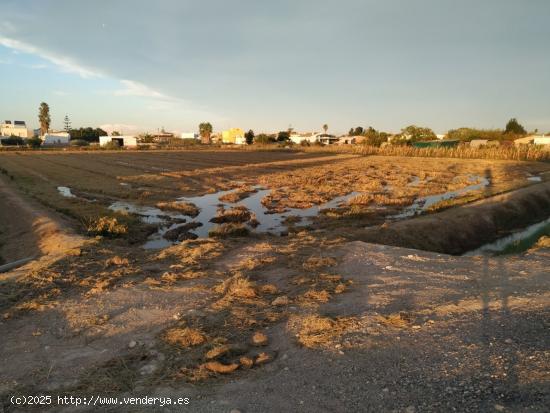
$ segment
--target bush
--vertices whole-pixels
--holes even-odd
[[[257,144],[269,144],[275,142],[275,138],[271,136],[264,134],[258,134],[254,139],[254,143]]]
[[[100,235],[114,237],[126,234],[129,231],[126,225],[118,223],[118,220],[115,218],[104,216],[97,219],[93,219],[88,222],[86,226],[88,233],[92,235]]]
[[[35,137],[34,138],[30,138],[25,140],[26,145],[32,148],[38,148],[41,146],[42,142],[43,141],[39,138]]]
[[[121,149],[121,148],[120,144],[116,141],[111,141],[102,146],[104,149],[111,150],[117,150]]]
[[[4,138],[3,138],[0,140],[2,145],[9,146],[15,146],[24,145],[24,141],[22,138],[14,136],[10,136],[12,137]]]
[[[90,144],[88,141],[80,139],[75,139],[70,141],[70,145],[73,146],[81,147],[84,146],[89,146]]]

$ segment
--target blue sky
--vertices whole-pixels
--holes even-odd
[[[0,118],[26,120],[30,126],[37,126],[37,108],[41,101],[50,103],[54,127],[61,127],[64,115],[69,114],[74,126],[101,126],[130,133],[161,128],[178,131],[195,130],[199,122],[209,120],[217,131],[232,126],[261,131],[277,131],[292,125],[297,130],[319,130],[325,122],[334,133],[346,132],[351,126],[369,126],[394,132],[409,124],[428,126],[440,133],[459,126],[502,127],[510,117],[516,117],[530,130],[550,131],[550,22],[550,0],[390,0],[292,1],[262,2],[250,0],[212,1],[163,0],[156,2],[136,0],[113,1],[3,0],[0,18]]]

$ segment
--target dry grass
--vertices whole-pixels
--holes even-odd
[[[257,295],[255,284],[249,280],[240,273],[238,273],[224,281],[219,285],[215,287],[214,291],[219,294],[223,294],[225,297],[236,298],[255,298]]]
[[[364,145],[341,145],[343,146],[307,147],[299,149],[308,152],[312,152],[321,153],[325,152],[332,153],[348,153],[366,155],[398,156],[417,157],[448,158],[475,159],[513,160],[526,161],[546,161],[550,160],[550,151],[544,148],[531,145],[490,147],[474,148],[467,146],[460,145],[454,148],[417,148],[409,146],[394,146],[390,145],[383,147],[379,147]]]
[[[89,221],[86,226],[87,232],[91,235],[96,235],[109,236],[114,237],[127,234],[128,230],[127,226],[118,222],[117,218],[109,217],[106,216],[95,219]]]
[[[210,237],[220,238],[233,237],[246,236],[251,232],[248,228],[242,224],[226,223],[227,224],[218,225],[213,228],[208,232]]]
[[[158,209],[165,210],[177,211],[184,215],[188,216],[193,217],[197,216],[199,214],[199,210],[194,204],[186,202],[176,201],[169,202],[158,202],[156,205]]]
[[[533,247],[532,250],[541,249],[549,249],[550,247],[550,237],[548,236],[542,236],[538,241]]]
[[[206,343],[206,338],[204,334],[200,331],[196,329],[190,328],[184,327],[186,328],[173,328],[166,331],[164,335],[164,340],[170,344],[179,346],[185,348],[196,346]]]
[[[217,216],[211,219],[211,222],[218,223],[245,223],[251,219],[251,213],[246,207],[242,206],[238,206],[228,209],[220,208],[217,213]]]

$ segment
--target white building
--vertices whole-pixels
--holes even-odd
[[[0,135],[6,137],[12,136],[16,136],[22,138],[28,138],[29,134],[26,125],[25,121],[19,121],[15,120],[15,121],[6,120],[0,126]]]
[[[190,132],[182,132],[181,135],[181,139],[196,139],[196,140],[200,139],[200,135],[198,133]]]
[[[533,143],[536,145],[550,145],[550,136],[538,135],[539,136],[534,136]]]
[[[298,134],[300,133],[291,134],[289,138],[291,142],[296,143],[294,144],[299,144],[304,141],[310,143],[314,143],[319,141],[319,135],[321,135],[317,132],[313,132],[311,133],[306,133]]]
[[[137,147],[137,140],[136,136],[128,135],[123,136],[99,136],[101,146],[107,145],[111,142],[115,142],[121,147]]]
[[[68,132],[50,132],[52,133],[47,133],[41,137],[42,141],[43,141],[42,145],[68,145],[70,140],[70,136]]]

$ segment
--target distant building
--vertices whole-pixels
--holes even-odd
[[[326,134],[319,134],[318,136],[318,140],[321,144],[325,145],[329,145],[337,143],[339,138],[335,137],[337,136]]]
[[[534,136],[534,141],[532,142],[536,145],[550,145],[550,136],[538,135],[540,136]]]
[[[16,136],[22,138],[29,138],[29,133],[27,129],[25,121],[19,121],[15,120],[15,121],[6,120],[0,126],[0,135],[6,137],[12,136]]]
[[[246,141],[244,135],[244,131],[240,128],[231,128],[231,129],[223,131],[222,134],[222,143],[227,144],[246,144]]]
[[[436,134],[436,138],[439,140],[441,140],[445,139],[446,135],[447,134]]]
[[[136,136],[128,135],[123,136],[99,136],[101,146],[104,146],[112,142],[116,143],[121,147],[137,147],[137,140]]]
[[[291,134],[289,138],[291,142],[295,143],[296,144],[300,144],[304,141],[310,143],[314,143],[318,142],[318,139],[319,133],[315,132],[311,132],[309,133],[295,133]]]
[[[180,139],[196,139],[196,140],[200,139],[200,135],[198,133],[190,132],[183,132],[180,137],[182,138]]]
[[[70,136],[68,132],[50,132],[52,133],[47,133],[41,137],[42,141],[42,145],[52,145],[61,146],[68,145],[70,140]]]
[[[368,139],[364,136],[360,135],[356,136],[344,136],[340,137],[336,143],[336,144],[340,145],[351,144],[359,144],[363,143]]]
[[[514,140],[514,145],[518,146],[525,145],[529,145],[534,143],[534,136],[527,136],[525,137],[519,138]]]

